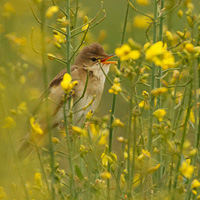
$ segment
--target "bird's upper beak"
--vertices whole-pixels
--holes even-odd
[[[113,54],[110,54],[112,55],[107,55],[109,56],[105,58],[101,60],[100,59],[100,63],[105,64],[115,64],[118,62],[116,61],[109,61],[109,59],[117,55]]]

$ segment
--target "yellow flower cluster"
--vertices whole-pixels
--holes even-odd
[[[122,122],[121,121],[121,120],[116,118],[116,120],[115,118],[112,124],[113,127],[124,127],[124,123]]]
[[[38,123],[35,123],[35,120],[33,116],[30,120],[30,123],[32,128],[35,133],[42,135],[43,133],[43,131]]]
[[[142,160],[146,157],[151,157],[151,155],[149,151],[144,149],[142,149],[142,153],[138,156],[138,160]]]
[[[72,128],[73,132],[79,135],[87,135],[87,131],[86,130],[76,126],[72,126]]]
[[[38,187],[42,187],[42,177],[41,173],[37,172],[36,174],[35,172],[35,178],[34,176],[35,182],[35,183]]]
[[[122,61],[126,61],[130,59],[137,60],[140,56],[140,52],[137,50],[131,50],[131,47],[127,44],[125,44],[120,47],[115,49],[115,54],[120,57],[121,62]]]
[[[63,77],[63,79],[61,83],[61,85],[62,89],[66,92],[64,93],[70,93],[74,87],[75,86],[78,84],[78,81],[73,81],[72,83],[72,79],[70,75],[71,74],[65,73]]]
[[[151,94],[154,96],[158,96],[167,92],[169,90],[165,87],[159,87],[161,88],[153,89],[151,92]]]
[[[144,29],[146,29],[152,21],[151,19],[145,16],[141,15],[136,15],[133,20],[133,26],[137,28]]]
[[[145,6],[150,4],[150,1],[148,0],[136,0],[137,4]]]
[[[4,126],[3,124],[2,128],[14,128],[16,126],[16,122],[15,121],[12,117],[9,116],[5,118],[4,121]]]
[[[119,78],[115,78],[114,81],[114,83],[111,87],[108,92],[110,93],[117,94],[122,91],[120,81],[119,83],[120,79]]]
[[[162,41],[159,41],[148,48],[145,53],[146,60],[148,60],[155,63],[156,65],[162,67],[164,71],[165,70],[169,68],[173,68],[175,65],[175,59],[171,52],[167,50],[167,46],[166,42],[164,45]]]
[[[56,6],[52,6],[48,8],[45,15],[46,15],[47,18],[52,18],[53,15],[59,11],[59,8]]]
[[[148,101],[146,101],[144,100],[140,102],[139,105],[140,108],[145,108],[143,109],[149,110],[150,109],[150,105]]]
[[[194,166],[190,165],[190,161],[188,158],[185,162],[184,160],[180,168],[179,169],[179,170],[183,175],[184,176],[189,179],[191,178],[194,171]]]
[[[166,111],[163,109],[156,109],[158,110],[154,111],[153,116],[159,120],[159,121],[163,121],[163,117],[166,115]]]

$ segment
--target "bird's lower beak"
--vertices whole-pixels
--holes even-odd
[[[109,59],[117,55],[113,54],[110,54],[112,55],[107,55],[109,56],[105,58],[101,60],[100,59],[100,63],[105,64],[117,64],[117,61],[109,61]]]

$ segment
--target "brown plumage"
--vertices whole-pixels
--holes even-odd
[[[90,110],[95,111],[100,101],[103,91],[104,87],[105,77],[99,65],[99,59],[103,69],[106,74],[108,73],[110,64],[115,62],[107,60],[114,55],[107,55],[102,46],[97,43],[92,43],[92,44],[83,48],[80,52],[75,59],[75,62],[73,66],[71,66],[71,76],[73,81],[77,80],[78,84],[74,88],[74,94],[72,97],[75,104],[73,108],[74,116],[74,124],[78,126],[79,125],[84,122],[85,117],[86,113]],[[60,84],[63,79],[64,74],[66,73],[66,68],[56,75],[49,85],[49,106],[50,120],[49,120],[51,127],[55,127],[60,124],[63,118],[63,100],[64,92]],[[19,151],[19,154],[23,154],[27,151],[26,155],[29,154],[32,149],[28,144],[34,140],[39,141],[47,131],[46,116],[42,110],[42,106],[38,113],[37,121],[40,125],[44,132],[44,134],[36,137],[30,134],[26,138]],[[87,78],[87,70],[89,70],[88,82],[85,94],[80,100],[81,95],[82,96],[85,86]],[[81,110],[84,106],[88,105],[90,101],[95,97],[96,96],[91,106],[85,110]]]

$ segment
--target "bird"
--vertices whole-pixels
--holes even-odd
[[[108,74],[110,65],[112,64],[116,64],[116,61],[110,61],[109,59],[116,55],[114,54],[107,54],[103,48],[99,43],[91,43],[91,44],[82,48],[82,49],[75,58],[74,64],[71,67],[71,75],[72,81],[76,81],[79,83],[73,87],[73,92],[71,96],[74,102],[73,109],[73,125],[80,126],[84,122],[86,114],[90,111],[93,113],[99,105],[102,95],[104,88],[105,79],[106,79],[105,75]],[[64,98],[65,92],[61,86],[61,83],[65,74],[67,73],[67,69],[65,68],[56,75],[50,83],[48,87],[48,97],[49,101],[48,103],[49,123],[51,128],[55,128],[62,122],[64,117],[63,110]],[[34,149],[34,145],[31,145],[31,143],[37,143],[42,137],[48,133],[48,128],[46,116],[44,111],[44,107],[42,105],[37,114],[37,122],[42,130],[43,134],[36,134],[32,133],[27,135],[18,151],[19,157],[26,157],[31,154],[32,150]],[[81,109],[86,106],[86,109]],[[67,100],[66,104],[70,102]],[[85,93],[82,92],[85,90]]]

